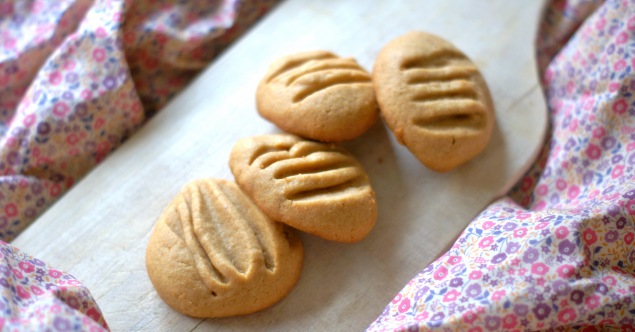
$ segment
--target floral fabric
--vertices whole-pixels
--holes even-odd
[[[635,1],[612,0],[602,1],[552,1],[545,17],[538,42],[539,58],[543,71],[543,82],[551,118],[551,135],[535,165],[509,195],[493,203],[471,222],[448,252],[424,269],[403,288],[370,327],[369,331],[442,330],[479,331],[572,330],[594,331],[612,328],[627,330],[635,326],[635,179],[635,12]]]
[[[55,269],[43,262],[24,253],[18,249],[6,243],[0,243],[0,331],[104,331],[108,329],[101,312],[88,290],[77,280],[72,276]]]
[[[179,91],[227,45],[274,4],[276,0],[223,1],[79,0],[34,1],[0,0],[0,240],[10,241],[87,172],[103,159]]]

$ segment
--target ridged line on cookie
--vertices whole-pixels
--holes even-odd
[[[350,157],[338,152],[330,151],[316,151],[318,152],[313,152],[307,156],[292,156],[284,160],[277,161],[272,172],[273,178],[278,180],[283,179],[300,174],[310,174],[324,172],[334,170],[343,167],[351,166],[351,161]]]
[[[302,65],[307,62],[313,60],[323,59],[330,58],[336,58],[336,56],[332,54],[324,52],[325,53],[314,53],[312,52],[300,57],[293,57],[286,60],[276,71],[272,73],[267,77],[266,82],[269,83],[278,77],[287,72]]]
[[[259,164],[261,168],[265,168],[276,161],[278,157],[277,156],[283,157],[287,155],[289,150],[292,146],[292,144],[282,146],[278,145],[276,146],[264,145],[258,146],[252,153],[249,158],[248,165],[251,166],[255,163]]]
[[[286,160],[290,158],[305,157],[314,152],[318,152],[323,151],[324,147],[318,143],[303,141],[298,141],[296,142],[289,142],[290,144],[279,142],[274,143],[274,145],[269,144],[258,146],[250,157],[250,166],[257,165],[260,169],[265,169],[280,161]]]
[[[319,73],[326,71],[347,70],[345,71],[354,70],[359,71],[367,75],[368,75],[357,63],[356,61],[350,58],[327,58],[313,61],[292,70],[285,74],[286,78],[281,76],[281,80],[285,81],[285,85],[288,86],[301,79],[307,75]]]
[[[312,82],[303,86],[303,88],[292,97],[292,102],[298,103],[310,96],[324,90],[338,85],[361,84],[371,85],[371,79],[369,75],[364,72],[356,71],[338,71],[326,78]]]
[[[177,205],[177,210],[184,234],[184,241],[195,263],[195,266],[201,279],[214,296],[215,294],[213,281],[222,284],[226,284],[228,281],[227,277],[216,268],[210,259],[198,238],[198,237],[194,229],[193,221],[194,217],[192,212],[191,201],[189,204],[184,198],[182,203]]]
[[[342,197],[343,193],[348,192],[352,194],[354,189],[360,189],[362,186],[367,185],[364,177],[359,167],[341,167],[336,169],[314,173],[307,174],[303,173],[286,178],[287,185],[285,188],[285,198],[289,200],[294,201],[313,199]]]
[[[476,100],[478,96],[475,83],[463,80],[455,80],[450,82],[434,83],[430,83],[425,86],[425,88],[420,87],[413,92],[412,97],[412,101],[417,102],[422,102],[435,101],[445,99],[461,99]]]
[[[430,68],[417,68],[411,69],[406,72],[406,83],[410,85],[419,84],[423,84],[435,82],[450,82],[458,79],[467,80],[471,78],[474,74],[478,73],[478,69],[474,66],[450,66],[452,67]]]
[[[421,128],[430,130],[435,129],[439,130],[456,129],[462,128],[476,130],[482,129],[486,125],[485,112],[485,107],[481,102],[474,100],[466,99],[428,101],[425,106],[429,111],[424,113],[424,115],[415,116],[412,121],[414,125]]]
[[[259,235],[262,231],[255,229],[248,218],[253,216],[245,216],[235,204],[244,204],[244,202],[236,202],[237,194],[230,196],[215,182],[201,182],[205,184],[190,186],[186,193],[189,197],[190,204],[181,204],[179,211],[184,231],[186,244],[195,262],[196,267],[201,279],[214,295],[214,289],[217,284],[225,284],[229,283],[229,277],[220,271],[230,272],[230,274],[244,275],[257,262],[257,258],[253,256],[252,252],[261,252],[264,265],[271,270],[275,268],[275,263],[272,259],[273,256]],[[251,233],[231,231],[237,228],[243,230],[250,229]],[[246,258],[240,256],[245,254],[250,247],[255,250],[249,251]],[[240,243],[241,248],[234,248],[233,244]],[[195,220],[202,224],[194,224]]]
[[[463,54],[460,51],[452,49],[440,49],[429,54],[410,57],[406,57],[400,64],[400,70],[407,70],[417,68],[438,68],[447,66],[452,63],[457,62],[466,62],[470,63],[470,60]]]
[[[257,241],[263,256],[265,268],[270,271],[275,271],[276,265],[274,254],[270,248],[274,248],[277,246],[271,241],[267,241],[276,235],[271,230],[271,225],[266,225],[273,223],[256,207],[254,203],[250,201],[248,197],[240,192],[238,187],[218,186],[219,190],[232,201],[237,203],[231,206],[240,217],[233,220],[238,221],[244,221],[246,225],[245,230],[250,230]],[[243,214],[234,207],[242,206],[247,213]],[[269,232],[269,237],[263,236]]]

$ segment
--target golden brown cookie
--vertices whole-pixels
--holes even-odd
[[[489,141],[494,124],[494,106],[486,83],[476,67],[463,53],[450,43],[436,36],[422,32],[410,32],[391,41],[381,50],[376,60],[373,71],[373,83],[382,116],[400,143],[406,146],[425,166],[437,171],[448,171],[471,159],[483,151]]]
[[[340,58],[330,52],[322,51],[311,51],[286,56],[273,62],[258,87],[256,96],[257,108],[259,114],[287,132],[311,139],[327,142],[336,142],[355,138],[370,128],[377,118],[378,110],[370,75],[353,58]]]
[[[342,242],[354,242],[363,239],[370,231],[376,222],[377,208],[374,194],[365,171],[352,155],[335,145],[305,140],[293,135],[265,135],[242,139],[235,144],[230,156],[230,167],[240,187],[253,198],[257,205],[270,217],[305,232],[330,240]]]
[[[150,238],[146,253],[146,265],[149,277],[161,298],[173,308],[184,314],[196,317],[221,317],[248,314],[271,306],[285,296],[296,283],[300,275],[303,259],[303,248],[300,241],[288,226],[270,220],[233,181],[210,179],[193,181],[185,186],[161,215]]]

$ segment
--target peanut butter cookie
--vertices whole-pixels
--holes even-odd
[[[253,198],[257,205],[270,217],[300,230],[330,240],[342,242],[354,242],[363,239],[371,230],[376,222],[377,208],[374,192],[371,187],[366,172],[354,157],[336,145],[305,140],[293,135],[283,134],[281,135],[265,135],[242,139],[235,144],[230,156],[230,167],[240,187]]]
[[[146,253],[146,265],[149,276],[160,297],[168,304],[181,313],[196,317],[221,317],[248,314],[271,306],[285,296],[293,287],[300,276],[303,260],[303,246],[290,227],[270,220],[233,181],[206,179],[195,181],[185,186],[163,213],[157,223],[150,238]]]
[[[376,121],[378,110],[370,75],[353,58],[341,58],[329,52],[323,51],[311,51],[286,56],[273,62],[258,87],[256,96],[257,108],[259,114],[287,132],[311,139],[327,142],[334,142],[352,139],[362,134]]]
[[[451,170],[473,158],[484,150],[489,141],[494,124],[494,106],[486,83],[476,67],[467,56],[450,43],[436,36],[422,32],[411,32],[389,42],[380,52],[376,60],[373,71],[373,82],[381,114],[399,142],[404,145],[426,166],[433,170],[442,172]]]

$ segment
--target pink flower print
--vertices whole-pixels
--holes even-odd
[[[450,256],[447,261],[449,264],[454,265],[458,264],[462,261],[462,257],[460,256]]]
[[[601,280],[605,283],[611,286],[615,286],[617,284],[617,280],[612,276],[606,276]]]
[[[522,220],[529,218],[532,215],[529,213],[520,212],[522,213],[518,213],[516,216],[517,219]]]
[[[443,298],[443,302],[454,302],[461,294],[460,292],[454,289],[451,290],[447,292],[446,293]]]
[[[539,263],[536,263],[532,264],[531,268],[531,272],[535,274],[541,275],[545,275],[549,270],[549,268],[546,264],[538,262]]]
[[[629,19],[627,23],[627,29],[630,30],[635,30],[635,17],[633,17]]]
[[[50,187],[49,192],[50,195],[55,197],[61,194],[62,190],[61,186],[57,183],[55,183]]]
[[[80,97],[85,100],[91,100],[92,98],[92,91],[87,89],[83,90],[82,91],[80,94]]]
[[[635,234],[633,232],[629,232],[624,236],[624,240],[625,244],[630,245],[633,241],[635,238]]]
[[[568,198],[572,200],[576,198],[579,195],[580,191],[579,187],[575,185],[571,185],[567,193]]]
[[[610,84],[609,85],[609,92],[615,92],[619,89],[621,85],[618,83],[612,83]]]
[[[594,230],[588,228],[582,233],[582,237],[584,241],[587,245],[591,245],[595,243],[597,240],[597,236]]]
[[[433,278],[436,280],[443,280],[448,274],[448,270],[444,266],[440,266],[433,274]]]
[[[99,48],[95,48],[92,53],[93,57],[94,60],[98,62],[103,62],[106,58],[106,52],[104,48],[98,47]]]
[[[565,226],[561,226],[557,228],[556,227],[555,234],[558,239],[562,239],[566,238],[569,233],[569,231],[567,227]]]
[[[23,299],[28,299],[32,296],[31,295],[26,289],[19,285],[17,287],[17,292],[19,297]]]
[[[393,299],[391,302],[391,303],[395,304],[401,301],[401,300],[403,296],[401,293],[398,293]]]
[[[566,264],[559,266],[556,270],[556,271],[560,278],[566,279],[569,278],[575,274],[575,270],[574,266],[567,264]]]
[[[630,216],[631,214],[631,216],[635,215],[635,200],[628,200],[625,205],[626,208]]]
[[[476,319],[478,318],[478,314],[472,310],[466,310],[462,315],[462,317],[461,317],[464,322],[468,324],[473,324]]]
[[[495,225],[494,222],[488,220],[483,223],[482,228],[483,230],[487,230],[494,226]]]
[[[32,293],[37,296],[43,295],[45,292],[41,289],[38,287],[34,285],[30,286],[31,293]]]
[[[417,321],[421,321],[427,319],[429,317],[429,313],[427,312],[428,311],[424,312],[414,317],[416,318],[413,318]]]
[[[18,209],[15,203],[9,203],[5,205],[4,210],[6,216],[10,218],[16,217],[18,214]]]
[[[34,114],[30,114],[24,117],[23,122],[24,126],[28,127],[32,126],[35,122],[36,118],[36,115]]]
[[[592,294],[584,299],[584,302],[588,310],[593,310],[599,306],[600,304],[600,298],[598,295],[594,294]]]
[[[536,230],[541,230],[549,226],[550,223],[545,221],[541,221],[543,222],[538,222],[536,226],[533,228]]]
[[[467,277],[472,280],[477,280],[481,278],[482,276],[482,272],[477,270],[473,271]]]
[[[74,133],[70,133],[66,138],[66,142],[70,145],[75,145],[79,140],[79,136]]]
[[[562,179],[558,179],[556,182],[556,188],[561,191],[565,189],[567,187],[567,183],[566,181]]]
[[[491,246],[490,245],[494,243],[494,241],[493,236],[488,236],[484,238],[479,242],[479,247],[482,249],[487,249]]]
[[[524,237],[527,233],[527,229],[524,227],[522,228],[516,229],[514,232],[514,237],[516,238],[520,238]]]
[[[628,105],[625,99],[619,99],[619,100],[615,102],[612,106],[612,108],[613,112],[619,115],[620,115],[624,114],[627,111]]]
[[[93,124],[93,129],[98,130],[102,127],[105,123],[106,122],[104,118],[100,117],[96,118]]]
[[[403,313],[402,314],[406,312],[410,309],[411,306],[410,299],[406,297],[406,298],[403,299],[399,305],[398,308],[399,313]]]
[[[24,277],[21,271],[17,269],[13,268],[11,270],[13,275],[15,278],[20,280]]]
[[[504,290],[498,290],[494,292],[493,293],[491,297],[492,301],[499,301],[506,295],[506,291]]]
[[[67,103],[63,102],[58,102],[54,104],[53,109],[53,114],[57,116],[62,117],[66,115],[70,109]]]
[[[103,38],[107,36],[107,32],[106,31],[103,27],[100,27],[96,29],[95,34],[97,37],[102,38]]]
[[[49,74],[49,83],[53,85],[57,85],[61,83],[62,81],[62,75],[59,71],[55,71]]]
[[[512,328],[516,327],[517,323],[517,317],[513,314],[509,314],[502,318],[502,325],[503,329],[508,330],[512,329]]]
[[[602,138],[606,133],[604,127],[597,127],[599,128],[595,128],[592,132],[594,138]]]
[[[53,278],[60,278],[62,276],[62,272],[58,270],[54,269],[49,269],[48,275]],[[401,296],[401,294],[398,294],[398,296]],[[393,303],[395,303],[394,301]]]
[[[623,70],[626,66],[627,65],[625,60],[623,59],[620,60],[614,64],[613,68],[615,71],[619,71]]]
[[[544,184],[540,184],[542,185],[537,186],[536,191],[537,194],[543,196],[547,194],[548,192],[548,186]]]
[[[34,265],[26,261],[21,261],[18,265],[19,268],[26,273],[30,273],[34,271],[35,269]]]
[[[603,30],[606,25],[606,20],[604,17],[600,17],[595,23],[595,30],[598,31]]]
[[[587,155],[591,160],[595,160],[599,159],[601,155],[601,151],[600,147],[594,144],[589,144],[589,145],[585,151]]]
[[[616,44],[621,45],[619,44],[624,44],[628,39],[628,34],[625,32],[623,31],[619,33],[616,38]]]
[[[568,323],[573,322],[576,317],[576,313],[574,309],[572,308],[568,308],[566,309],[561,310],[558,314],[558,320],[562,323]]]

